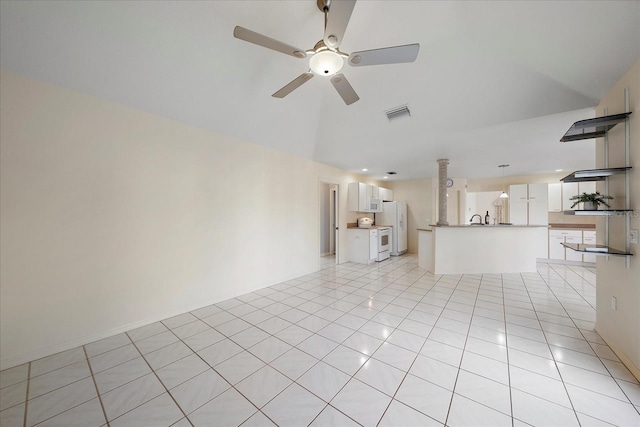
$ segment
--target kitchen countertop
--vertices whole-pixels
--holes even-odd
[[[575,224],[555,223],[550,223],[549,226],[550,229],[572,229],[591,230],[595,230],[597,225],[593,224]]]
[[[392,226],[388,225],[373,225],[370,227],[359,227],[356,225],[348,224],[347,227],[347,229],[357,229],[366,230],[371,229],[388,228],[392,228]]]

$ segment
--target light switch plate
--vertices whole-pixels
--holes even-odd
[[[629,235],[629,243],[632,244],[638,244],[638,230],[630,230]]]

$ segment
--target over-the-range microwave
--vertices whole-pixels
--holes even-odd
[[[369,197],[368,202],[369,200],[368,207],[370,212],[372,212],[379,211],[381,207],[381,200],[377,198],[371,197]]]

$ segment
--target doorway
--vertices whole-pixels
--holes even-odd
[[[338,263],[339,237],[339,218],[338,214],[339,210],[339,193],[338,184],[324,182],[320,182],[320,267],[323,268],[329,265],[334,265]]]

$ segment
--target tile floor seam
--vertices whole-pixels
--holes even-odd
[[[456,393],[455,389],[457,384],[457,381],[460,371],[464,371],[474,375],[479,375],[473,372],[467,371],[460,367],[458,374],[456,378],[456,383],[454,386],[453,394],[454,395],[458,395],[485,407],[508,416],[512,419],[512,426],[513,424],[513,413],[511,396],[511,392],[510,375],[508,377],[509,386],[510,406],[510,414],[505,413],[484,403],[478,401],[470,397],[466,396]],[[509,364],[507,361],[507,370],[508,374],[509,374]],[[494,381],[493,379],[487,377],[483,377],[489,380]],[[481,281],[478,288],[481,289]],[[469,353],[478,354],[471,351]],[[507,339],[505,333],[505,341]],[[465,349],[464,352],[469,351]],[[487,356],[480,355],[480,356],[487,357]],[[452,402],[454,397],[452,395]],[[467,339],[468,341],[468,334]],[[465,346],[466,348],[466,341]],[[508,355],[507,358],[508,361]],[[447,419],[448,422],[448,416]]]
[[[500,278],[500,282],[502,294],[503,308],[504,323],[505,337],[505,350],[507,361],[507,373],[509,392],[509,398],[510,408],[512,420],[512,427],[513,427],[515,415],[513,405],[513,397],[511,381],[511,366],[509,352],[509,337],[507,333],[507,322],[505,298],[504,287],[504,277],[501,273]],[[520,276],[520,277],[522,281],[522,276]]]
[[[464,359],[464,348],[462,350],[462,355],[460,361],[460,365],[456,373],[456,377],[454,383],[452,387],[452,393],[447,410],[447,413],[445,419],[444,425],[446,426],[448,421],[451,414],[451,409],[453,402],[453,400],[457,383],[462,367],[462,362]],[[459,285],[464,275],[461,275],[457,282],[455,287],[453,290],[451,295],[453,294]],[[465,337],[465,341],[464,346],[466,349],[466,344],[468,340],[468,334],[471,328],[471,324],[470,322],[467,331],[467,336]],[[451,297],[447,300],[447,304],[451,299]],[[446,304],[443,308],[443,313],[446,306]],[[477,293],[476,295],[476,302],[477,300]]]
[[[155,369],[151,366],[138,347],[136,343],[132,341],[133,345],[140,354],[142,358],[160,384],[165,389],[165,393],[169,395],[169,396],[185,418],[189,421],[189,422],[193,427],[193,424],[188,418],[182,407],[178,403],[170,392],[168,388],[160,378],[157,373]],[[125,414],[129,413],[142,406],[161,395],[162,393],[150,399],[114,418],[114,420],[124,416]],[[106,415],[105,411],[105,417],[108,423],[112,422]],[[167,328],[169,331],[175,335],[171,329]],[[175,336],[180,340],[180,337]]]
[[[185,419],[193,426],[193,423],[189,417],[189,415],[195,413],[196,411],[215,399],[228,390],[233,389],[237,392],[250,403],[259,411],[261,410],[249,399],[239,390],[226,378],[211,365],[207,361],[203,359],[201,355],[179,337],[177,338],[192,351],[195,356],[196,356],[210,368],[214,372],[222,378],[229,386],[229,388],[212,398],[203,403],[199,406],[195,408],[187,415],[181,405],[177,402],[169,390],[158,376],[156,375],[157,378],[166,390],[169,395],[175,404],[178,408],[183,414]],[[173,387],[174,388],[185,383],[202,374],[202,372]],[[226,359],[217,363],[220,364],[230,359],[236,355],[233,355]],[[210,328],[216,330],[211,325]],[[225,336],[225,339],[229,339],[229,338]],[[248,351],[247,350],[243,348],[244,351]],[[156,372],[151,368],[154,373]],[[209,346],[204,348],[211,347]],[[237,381],[239,382],[243,380]]]
[[[100,392],[99,392],[96,380],[93,371],[86,348],[86,346],[82,346],[85,356],[87,364],[88,365],[91,377],[96,393],[104,418],[106,422],[107,427],[111,426],[110,425]]]
[[[25,394],[25,405],[23,419],[23,427],[27,427],[28,406],[29,402],[29,395],[31,376],[31,368],[32,362],[28,362],[27,377],[27,382]]]
[[[564,381],[555,357],[552,350],[551,346],[548,341],[546,335],[546,331],[542,329],[542,325],[540,325],[542,333],[545,339],[548,349],[551,354],[552,359],[557,372],[560,378],[562,385],[570,404],[577,421],[580,425],[580,423],[575,406]],[[559,300],[555,294],[550,288],[547,282],[544,277],[540,275],[543,281],[551,291],[558,302]],[[534,305],[534,312],[536,316],[538,323],[540,323],[540,319],[537,311]],[[523,282],[528,293],[530,298],[531,298],[528,287],[526,285],[526,281],[523,276]],[[525,392],[524,390],[520,390],[521,392]],[[548,399],[542,399],[549,401]]]

